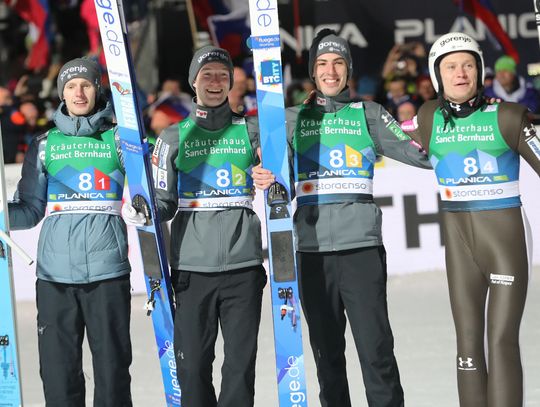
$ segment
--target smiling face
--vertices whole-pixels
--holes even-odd
[[[218,62],[211,62],[204,65],[200,70],[197,75],[193,85],[195,90],[198,104],[207,107],[215,107],[224,103],[228,96],[230,85],[230,71],[226,66]]]
[[[327,53],[321,55],[316,59],[314,67],[314,77],[317,88],[320,91],[326,96],[336,96],[345,88],[347,81],[347,62],[343,57],[335,53]]]
[[[441,61],[439,66],[445,97],[450,101],[456,103],[463,103],[469,100],[477,94],[477,84],[478,76],[477,63],[475,57],[471,54],[467,52],[456,52],[447,55]]]
[[[90,114],[94,109],[96,102],[96,88],[91,82],[83,78],[74,78],[67,82],[63,91],[63,95],[69,115],[73,117],[78,116],[85,116]]]

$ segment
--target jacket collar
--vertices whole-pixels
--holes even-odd
[[[342,108],[346,105],[353,101],[351,98],[349,89],[347,86],[342,92],[335,96],[326,96],[317,90],[314,98],[311,103],[313,107],[314,106],[326,113],[336,112]]]
[[[56,126],[63,134],[73,136],[87,136],[112,127],[113,108],[109,101],[106,102],[105,106],[93,114],[88,116],[79,116],[73,117],[68,114],[64,101],[61,103],[53,115],[53,120]]]
[[[196,98],[194,98],[192,104],[192,110],[189,117],[199,126],[207,130],[212,131],[222,129],[231,124],[232,118],[232,113],[227,100],[221,105],[216,107],[207,107],[196,104]]]

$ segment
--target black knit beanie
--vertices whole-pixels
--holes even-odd
[[[199,49],[194,53],[189,69],[188,81],[192,89],[194,90],[193,85],[199,71],[206,63],[217,62],[222,63],[230,72],[230,89],[233,85],[233,64],[230,55],[227,50],[213,46],[206,46]]]
[[[315,62],[318,56],[327,53],[334,53],[339,55],[344,58],[347,64],[348,71],[347,74],[347,79],[351,78],[353,70],[352,63],[352,59],[348,42],[337,35],[336,31],[329,29],[322,29],[315,37],[309,51],[308,73],[310,78],[313,78]]]
[[[60,100],[63,100],[63,91],[67,82],[75,78],[82,78],[86,79],[96,87],[97,95],[99,95],[101,80],[101,71],[99,65],[92,59],[84,57],[82,58],[77,58],[69,61],[63,65],[59,72],[57,79],[57,89]]]

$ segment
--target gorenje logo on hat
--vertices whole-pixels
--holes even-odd
[[[227,55],[222,52],[216,51],[212,51],[205,53],[198,58],[197,61],[199,64],[203,62],[205,60],[211,61],[220,60],[228,63],[229,59]]]
[[[88,68],[82,65],[71,67],[65,69],[60,75],[60,80],[64,82],[64,78],[67,74],[67,79],[71,79],[72,76],[76,76],[77,74],[84,73],[88,72]]]
[[[342,44],[338,42],[330,41],[325,41],[318,44],[318,50],[320,50],[328,48],[329,51],[333,51],[335,50],[339,51],[343,53],[347,53],[346,47]]]
[[[470,38],[466,36],[456,35],[458,36],[453,36],[445,39],[440,42],[440,46],[442,47],[453,41],[458,41],[467,43],[472,43],[472,42]]]

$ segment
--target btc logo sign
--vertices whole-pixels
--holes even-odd
[[[266,85],[271,85],[278,84],[282,83],[281,69],[281,65],[279,61],[275,60],[271,60],[269,61],[263,61],[261,64],[261,69],[262,83]]]

